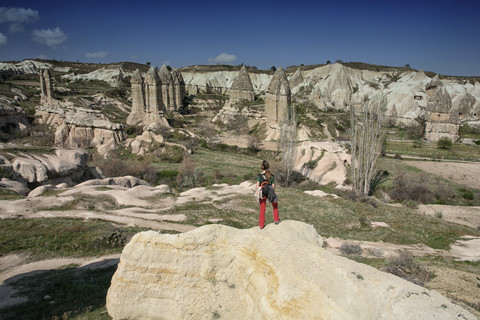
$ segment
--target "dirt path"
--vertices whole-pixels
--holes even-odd
[[[427,161],[405,161],[405,163],[427,172],[450,180],[465,186],[475,188],[480,190],[480,163],[447,162]]]

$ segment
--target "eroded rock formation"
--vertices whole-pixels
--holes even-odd
[[[175,111],[176,109],[175,97],[174,88],[174,81],[170,72],[165,64],[159,69],[159,76],[161,80],[162,88],[162,92],[163,102],[168,111]]]
[[[41,94],[41,103],[48,104],[52,103],[54,99],[54,94],[53,83],[51,75],[49,70],[47,69],[43,69],[39,71],[40,80]]]
[[[174,88],[174,98],[175,102],[176,110],[181,109],[183,106],[183,100],[185,96],[185,83],[183,77],[179,69],[174,68],[172,71],[172,76]]]
[[[162,97],[162,82],[154,67],[151,67],[147,73],[144,81],[138,68],[134,73],[131,79],[132,95],[132,109],[126,121],[127,125],[137,125],[141,124],[146,125],[157,123],[163,126],[169,126],[164,114],[165,106]]]
[[[304,81],[300,68],[300,66],[291,77],[289,80],[290,87],[293,88],[297,86],[298,85],[303,82],[303,79]]]
[[[261,231],[258,227],[242,230],[220,225],[207,225],[183,234],[162,234],[152,231],[142,232],[134,236],[124,249],[106,298],[106,308],[113,319],[277,319],[353,319],[360,320],[383,319],[397,320],[410,319],[476,319],[471,313],[452,303],[440,294],[352,260],[335,255],[322,248],[323,240],[311,225],[294,221],[284,221],[278,225],[271,224]]]
[[[39,118],[39,122],[48,124],[56,128],[55,137],[55,146],[65,148],[86,148],[95,147],[98,153],[105,156],[111,151],[117,148],[125,138],[122,124],[113,123],[106,119],[105,116],[96,110],[63,106],[39,106],[36,110],[36,114]]]
[[[275,72],[266,92],[265,97],[265,109],[266,119],[268,123],[275,123],[279,124],[284,123],[290,120],[292,116],[291,93],[289,84],[284,71],[280,66]]]
[[[145,79],[145,115],[143,121],[143,125],[148,125],[152,123],[157,123],[166,122],[163,112],[164,109],[162,99],[161,84],[160,79],[154,67],[151,67],[147,73]]]
[[[244,65],[240,71],[238,75],[236,76],[230,89],[230,93],[229,98],[230,102],[233,103],[242,100],[250,101],[254,101],[255,97],[254,96],[254,90],[252,82],[250,77]]]
[[[145,115],[145,101],[143,87],[143,80],[140,71],[136,69],[130,80],[131,86],[132,107],[129,115],[127,118],[126,123],[129,125],[136,125],[142,122]]]

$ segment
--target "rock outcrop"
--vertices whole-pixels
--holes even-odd
[[[185,96],[185,83],[182,74],[178,69],[174,68],[172,71],[172,75],[174,90],[174,98],[176,110],[181,109],[183,106],[183,100]]]
[[[168,111],[175,111],[176,109],[174,85],[174,81],[170,72],[165,64],[159,69],[159,76],[161,80],[162,86],[162,92],[163,102]]]
[[[123,250],[118,268],[113,276],[106,300],[106,307],[112,319],[209,319],[213,318],[244,319],[351,319],[359,320],[369,319],[476,319],[473,315],[437,293],[371,267],[333,254],[322,248],[323,240],[311,225],[294,221],[284,221],[278,225],[268,225],[262,231],[257,227],[245,230],[219,225],[207,225],[186,233],[173,235],[149,231],[136,234]]]
[[[457,110],[452,110],[452,100],[442,81],[441,82],[436,76],[431,82],[426,85],[425,90],[427,94],[428,103],[426,109],[426,118],[425,139],[432,141],[437,141],[442,138],[445,137],[455,142],[459,136],[459,122]]]
[[[42,69],[44,70],[40,70],[39,74],[40,78],[41,96],[41,103],[46,104],[51,104],[54,100],[54,93],[52,76],[51,75],[49,69]]]
[[[65,183],[70,186],[91,178],[91,174],[86,166],[86,162],[89,154],[84,150],[70,150],[58,149],[52,154],[24,154],[17,156],[13,162],[12,167],[15,176],[20,178],[14,179],[32,186],[36,186],[42,184],[50,183],[54,184]]]
[[[120,143],[125,140],[125,135],[122,124],[113,123],[106,119],[104,115],[97,110],[92,110],[84,108],[78,108],[62,106],[37,106],[35,115],[39,117],[39,122],[48,124],[56,128],[55,137],[55,146],[62,148],[88,148],[92,147],[97,148],[98,153],[105,156],[111,151],[117,148]]]
[[[233,103],[242,100],[250,101],[254,101],[255,98],[253,85],[250,77],[244,65],[238,74],[235,78],[231,87],[230,88],[229,99],[231,103]]]

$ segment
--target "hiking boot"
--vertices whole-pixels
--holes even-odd
[[[275,224],[276,225],[277,225],[282,221],[280,220],[274,222]]]

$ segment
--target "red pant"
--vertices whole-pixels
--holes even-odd
[[[259,199],[260,206],[259,223],[259,227],[262,228],[264,227],[265,221],[265,215],[266,207],[267,197],[262,198],[264,199]],[[272,202],[274,221],[276,222],[280,220],[279,217],[278,207],[278,203],[276,202]]]

